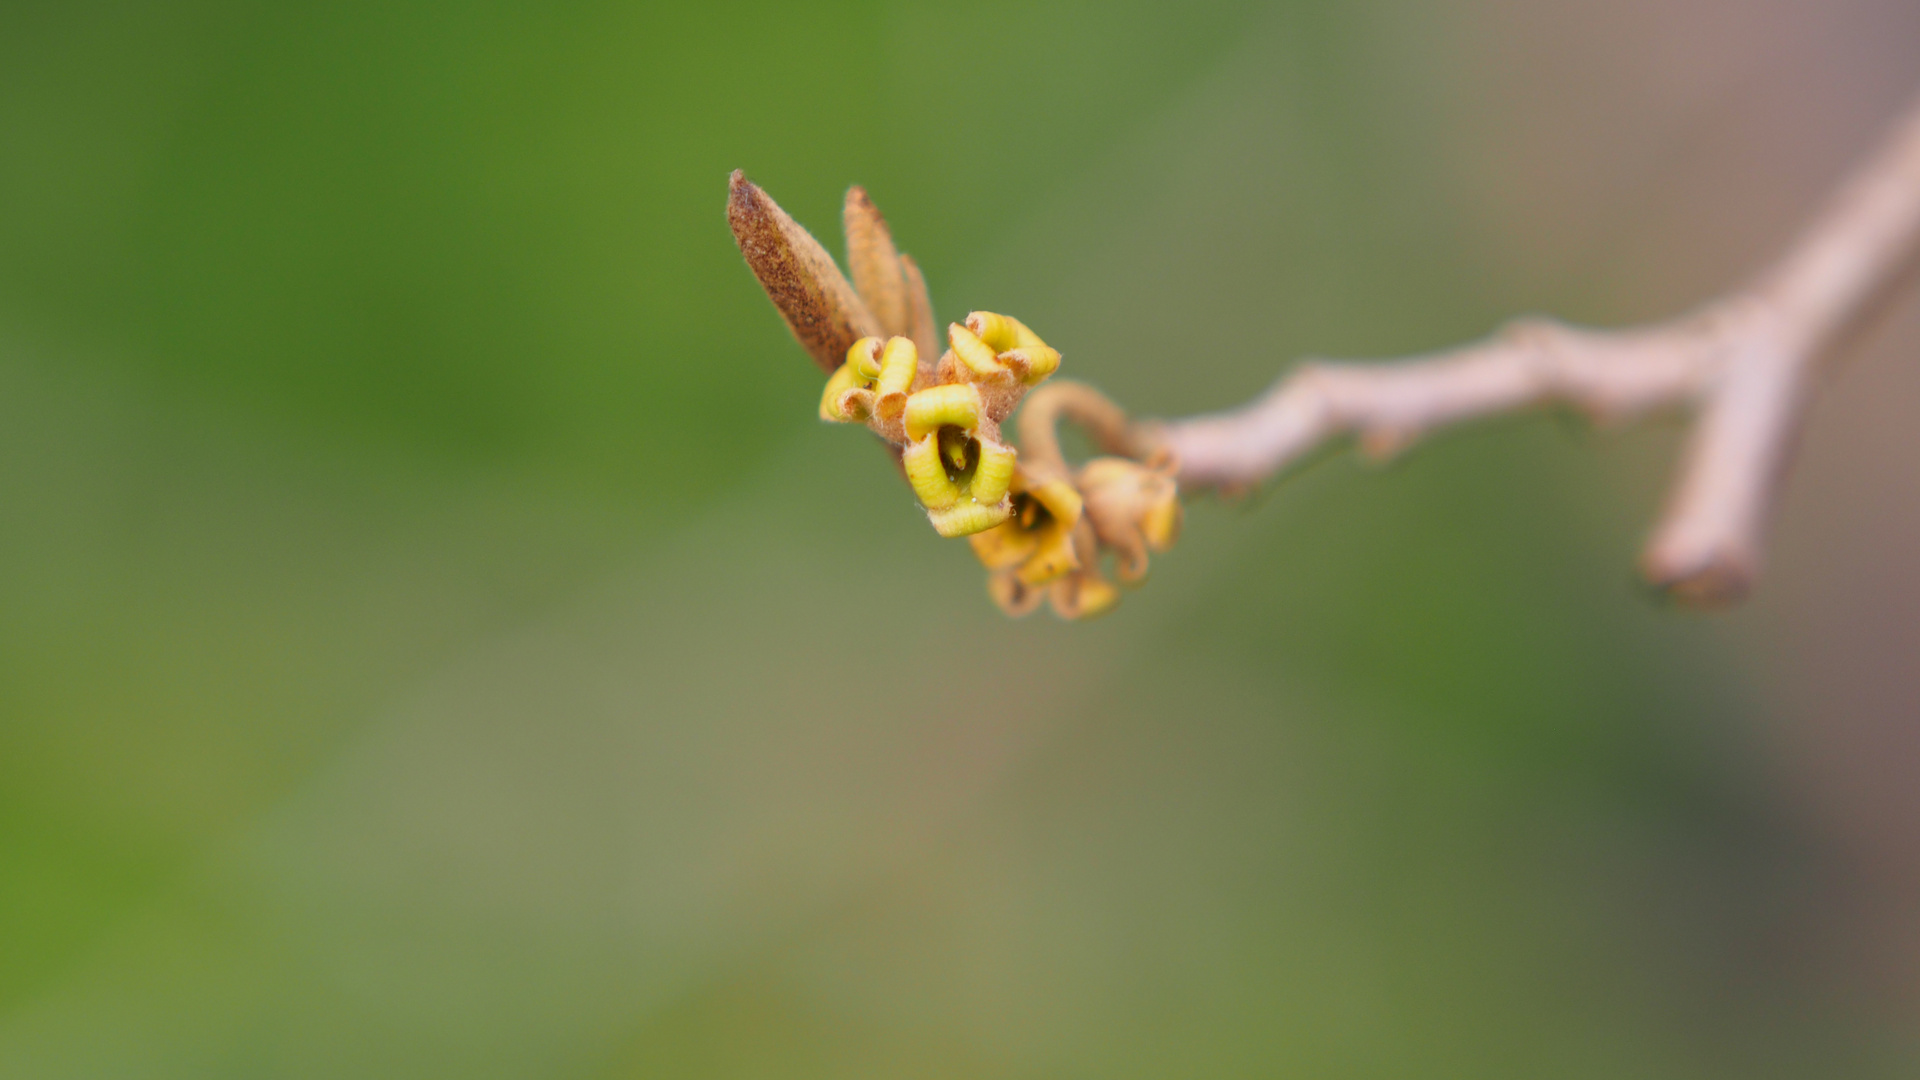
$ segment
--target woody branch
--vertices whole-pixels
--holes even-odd
[[[1675,486],[1641,560],[1649,581],[1688,602],[1728,602],[1744,595],[1758,570],[1768,512],[1814,389],[1817,368],[1898,282],[1920,248],[1920,101],[1915,102],[1880,150],[1849,179],[1784,256],[1750,283],[1671,323],[1601,332],[1538,319],[1518,321],[1486,341],[1443,352],[1386,362],[1301,364],[1256,401],[1239,409],[1173,421],[1114,426],[1112,415],[1065,394],[1052,408],[1095,429],[1103,442],[1163,447],[1178,456],[1182,486],[1244,487],[1272,475],[1330,439],[1353,434],[1364,450],[1383,457],[1448,424],[1550,402],[1568,403],[1601,420],[1615,420],[1661,407],[1690,407],[1698,413]]]

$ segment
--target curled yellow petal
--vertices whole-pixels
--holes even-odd
[[[996,352],[965,326],[957,323],[949,325],[949,344],[954,355],[974,376],[988,378],[1003,375],[1007,369],[996,359]]]
[[[866,337],[858,340],[849,349],[846,358],[846,364],[854,370],[862,380],[871,381],[879,378],[881,372],[880,355],[883,342],[880,337]]]
[[[1120,599],[1120,593],[1113,584],[1093,573],[1072,574],[1054,583],[1048,593],[1056,612],[1060,617],[1070,620],[1094,617],[1111,610]]]
[[[904,392],[911,387],[918,366],[918,351],[913,342],[906,338],[897,336],[888,339],[879,359],[878,383],[875,388],[877,393],[882,395],[898,392]]]
[[[1009,492],[1018,454],[1013,448],[982,437],[979,456],[969,491],[977,501],[988,503],[997,502]]]
[[[1025,584],[1037,586],[1053,581],[1080,568],[1080,562],[1074,549],[1071,526],[1055,520],[1035,533],[1036,545],[1033,554],[1015,570],[1017,575]]]
[[[995,527],[1006,521],[1011,513],[1010,502],[1003,500],[997,504],[985,505],[971,501],[961,502],[945,508],[928,510],[928,515],[936,530],[943,537],[969,536]]]
[[[1046,343],[1022,322],[1012,317],[984,311],[977,311],[969,314],[965,322],[966,326],[997,352],[1005,352],[1014,349],[1046,349]]]
[[[1019,618],[1031,613],[1039,604],[1044,596],[1044,591],[1027,586],[1010,573],[998,572],[988,575],[988,594],[1009,617]]]
[[[1058,370],[1061,358],[1059,352],[1045,345],[1036,347],[1023,347],[1008,351],[1004,357],[1011,364],[1016,361],[1023,362],[1025,367],[1023,379],[1028,385],[1034,385],[1042,381]]]
[[[1042,504],[1054,519],[1065,522],[1069,530],[1078,522],[1083,510],[1083,501],[1078,491],[1068,481],[1055,479],[1027,487],[1028,493]]]
[[[901,460],[908,481],[923,505],[931,509],[943,509],[954,505],[961,497],[961,490],[949,477],[935,437],[929,435],[909,443],[902,453]]]
[[[1038,537],[1031,531],[1020,528],[1017,522],[1010,520],[993,529],[971,535],[968,539],[973,550],[984,566],[991,570],[998,570],[1015,566],[1027,559],[1037,547]]]
[[[875,401],[871,390],[857,387],[843,392],[836,401],[836,409],[848,422],[863,423],[873,414]]]
[[[820,419],[832,422],[857,422],[863,418],[850,415],[844,411],[840,398],[849,391],[860,389],[863,382],[852,364],[844,364],[830,377],[823,391],[819,408]]]
[[[904,419],[908,439],[917,441],[947,424],[967,430],[978,427],[981,408],[981,397],[977,388],[969,382],[932,387],[913,394],[906,399]]]
[[[964,325],[996,353],[1004,352],[1019,346],[1017,320],[993,312],[975,311],[967,316]]]
[[[1140,525],[1142,533],[1148,545],[1156,552],[1169,551],[1177,539],[1182,524],[1183,512],[1176,493],[1169,491],[1167,496],[1149,508],[1142,518]]]
[[[902,337],[892,337],[886,342],[879,359],[880,370],[874,390],[876,397],[876,412],[889,419],[897,417],[904,406],[906,393],[910,390],[918,369],[918,352],[912,341]]]
[[[1042,349],[1047,348],[1046,343],[1023,323],[1018,320],[1009,318],[1016,333],[1016,347],[1023,349]]]

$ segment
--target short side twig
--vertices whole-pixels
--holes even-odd
[[[1546,320],[1522,320],[1484,343],[1387,363],[1303,363],[1256,401],[1233,411],[1134,427],[1126,441],[1163,445],[1178,458],[1182,485],[1236,488],[1260,482],[1330,439],[1352,434],[1369,453],[1387,455],[1448,424],[1558,400],[1600,419],[1616,419],[1663,407],[1691,407],[1699,412],[1673,493],[1641,561],[1647,579],[1681,599],[1701,603],[1729,602],[1744,596],[1758,570],[1767,515],[1813,393],[1817,367],[1899,281],[1920,248],[1920,101],[1915,101],[1884,147],[1856,172],[1787,254],[1750,285],[1671,323],[1617,331],[1589,331]]]
[[[1062,451],[1058,436],[1059,421],[1068,419],[1088,434],[1102,452],[1136,458],[1147,458],[1154,448],[1150,431],[1132,423],[1123,409],[1092,386],[1071,380],[1055,379],[1030,395],[1018,418],[1018,431],[1023,462],[1026,467],[1047,476],[1066,476],[1072,471]]]

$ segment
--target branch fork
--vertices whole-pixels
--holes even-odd
[[[1180,481],[1186,487],[1245,488],[1279,472],[1328,440],[1351,434],[1370,456],[1391,457],[1432,431],[1470,419],[1553,403],[1568,404],[1600,422],[1618,422],[1658,408],[1691,409],[1697,415],[1672,493],[1640,560],[1647,581],[1683,602],[1717,606],[1745,597],[1759,572],[1770,511],[1816,388],[1818,368],[1894,288],[1920,248],[1920,102],[1915,103],[1882,149],[1864,164],[1787,253],[1752,284],[1668,323],[1613,331],[1591,330],[1542,319],[1519,320],[1486,341],[1439,353],[1385,362],[1302,364],[1257,400],[1239,409],[1170,422],[1144,422],[1132,438],[1164,446],[1181,460]]]

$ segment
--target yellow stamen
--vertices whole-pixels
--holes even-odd
[[[962,429],[950,426],[939,428],[938,434],[942,455],[954,474],[964,473],[969,464],[971,437]]]

